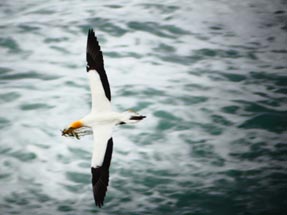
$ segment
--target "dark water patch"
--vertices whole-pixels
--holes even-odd
[[[87,24],[83,25],[79,25],[80,28],[82,32],[86,34],[91,26],[96,26],[95,31],[99,31],[106,32],[113,36],[119,37],[122,36],[128,32],[128,30],[115,24],[116,22],[113,21],[109,19],[96,17],[97,18],[90,18],[86,19]]]
[[[20,109],[26,111],[32,110],[45,109],[50,109],[54,108],[54,106],[46,104],[47,103],[32,103],[28,104],[24,104],[20,105]]]
[[[29,71],[25,72],[21,72],[23,73],[15,72],[11,72],[1,75],[1,79],[4,80],[14,80],[29,79],[33,79],[48,80],[53,80],[58,79],[58,76],[45,74],[36,72],[34,71]]]
[[[178,99],[179,99],[186,105],[193,105],[203,103],[209,100],[207,99],[209,98],[202,96],[184,96],[182,97],[178,97]]]
[[[163,14],[167,14],[172,13],[179,9],[179,7],[178,6],[170,5],[159,4],[153,3],[150,3],[146,4],[142,4],[143,7],[149,9],[155,9],[159,12],[157,13]]]
[[[140,180],[140,184],[145,186],[149,188],[150,189],[154,188],[163,184],[164,183],[168,183],[172,180],[171,179],[160,177],[160,175],[158,174],[150,174],[146,173],[150,176],[146,177],[145,177]],[[138,175],[138,176],[136,175],[138,177],[140,178],[142,176]]]
[[[253,102],[241,100],[233,100],[233,102],[235,102],[242,106],[243,107],[239,109],[243,109],[245,112],[244,116],[245,115],[249,115],[253,116],[255,114],[253,113],[262,114],[268,113],[275,114],[285,114],[285,112],[283,111],[278,111],[275,109],[272,108],[275,107],[280,107],[280,104],[283,100],[284,102],[283,97],[281,100],[277,99],[267,98],[266,100],[262,100],[258,102],[255,103]],[[266,96],[265,94],[258,93],[257,95]]]
[[[196,142],[193,141],[192,145],[191,143],[191,149],[190,156],[194,158],[201,159],[201,160],[204,159],[209,162],[212,166],[224,166],[225,164],[225,159],[221,158],[215,151],[213,146],[204,141]]]
[[[259,129],[264,129],[273,132],[278,133],[282,133],[286,131],[287,124],[286,122],[287,112],[282,112],[284,113],[265,113],[259,114],[247,120],[239,126],[239,128],[250,129],[256,128]]]
[[[29,204],[29,202],[23,193],[16,193],[14,192],[12,193],[6,197],[4,197],[5,202],[7,202],[7,203],[16,205],[23,206]]]
[[[273,13],[275,14],[284,14],[286,12],[283,10],[278,10]]]
[[[173,122],[169,120],[159,120],[159,122],[157,126],[157,129],[164,131],[162,130],[168,130],[176,126],[176,122]]]
[[[66,41],[70,38],[64,37],[53,37],[55,38],[50,37],[43,40],[45,41],[43,42],[48,43],[59,43],[63,41]]]
[[[52,200],[51,197],[50,197],[44,193],[40,190],[36,189],[29,189],[29,194],[34,197],[32,198],[35,199],[39,202],[42,203],[44,203]]]
[[[78,88],[81,88],[86,87],[87,89],[90,88],[86,85],[81,85],[77,83],[79,82],[71,81],[66,81],[64,84],[67,86]]]
[[[7,93],[0,93],[0,103],[7,103],[15,100],[19,98],[20,97],[22,96],[18,93],[16,92],[9,92]],[[0,119],[0,123],[1,125],[1,121]]]
[[[193,56],[198,58],[199,59],[214,57],[229,58],[239,58],[243,56],[236,50],[234,49],[227,50],[219,49],[210,49],[204,48],[206,49],[202,49],[194,50],[193,52]]]
[[[214,136],[221,135],[223,133],[224,129],[224,128],[217,126],[214,124],[207,123],[205,124],[200,124],[200,126],[203,130],[211,135],[216,135]]]
[[[252,145],[252,140],[251,142],[250,138],[240,138],[235,140],[234,140],[229,143],[232,145],[236,145],[240,146],[240,145],[244,146],[248,146]],[[264,146],[267,144],[263,143],[262,142],[262,146]]]
[[[13,53],[17,53],[21,51],[20,47],[16,41],[14,39],[10,38],[0,38],[0,46],[4,48],[6,48],[10,51],[9,52]]]
[[[222,76],[226,77],[229,81],[236,82],[240,82],[245,80],[248,78],[244,75],[243,75],[232,73],[222,73]]]
[[[74,182],[82,184],[89,184],[91,179],[91,176],[88,174],[67,171],[66,174],[67,179]]]
[[[273,69],[278,70],[287,70],[287,67],[285,66],[274,66]]]
[[[277,160],[286,161],[287,148],[287,144],[283,142],[279,142],[275,144],[274,147],[274,151],[272,152],[275,152],[273,157],[277,159]]]
[[[19,30],[20,28],[20,33],[35,32],[39,31],[41,28],[41,27],[36,25],[35,23],[31,23],[27,22],[28,23],[25,23],[18,25]]]
[[[259,80],[260,82],[260,84],[272,82],[277,86],[286,87],[287,79],[287,75],[281,75],[272,73],[268,73],[261,71],[251,71],[250,74],[250,76],[252,79],[257,81],[256,84]]]
[[[104,52],[104,55],[108,56],[112,58],[125,58],[130,57],[138,59],[142,58],[143,56],[137,53],[133,52],[122,52],[124,53],[120,52],[122,53],[116,52]]]
[[[2,80],[2,75],[5,75],[10,72],[13,71],[11,68],[4,67],[0,67],[0,77]]]
[[[36,159],[37,157],[37,155],[35,153],[31,152],[26,152],[22,150],[17,151],[11,152],[9,154],[10,156],[15,158],[23,162],[28,162]]]
[[[263,170],[255,169],[257,170],[244,170],[246,171],[238,170],[229,170],[223,173],[233,178],[233,181],[228,183],[223,186],[229,188],[226,192],[226,196],[229,196],[240,205],[242,209],[247,210],[253,214],[283,214],[277,212],[284,208],[283,207],[285,201],[284,194],[280,191],[287,184],[281,183],[274,184],[272,181],[275,175],[271,174],[265,174],[271,171],[267,169]],[[279,176],[286,178],[286,174],[284,175]],[[262,204],[263,201],[269,204]]]
[[[220,125],[229,126],[233,125],[233,123],[228,120],[224,117],[220,115],[211,115],[211,118],[213,122]]]
[[[83,190],[83,186],[85,185],[82,184],[76,184],[72,185],[63,185],[65,189],[69,191],[70,192],[77,194]]]
[[[119,9],[124,7],[121,5],[112,4],[110,5],[106,5],[104,6],[110,8],[115,9]]]
[[[157,52],[161,52],[167,54],[167,55],[176,51],[176,49],[172,46],[162,43],[158,44],[159,45],[155,48],[153,50]]]
[[[131,21],[133,22],[128,22],[127,26],[131,29],[134,30],[147,32],[155,35],[158,36],[167,38],[171,38],[175,39],[178,35],[184,35],[190,33],[178,27],[171,25],[161,25],[155,22],[141,22]]]
[[[220,109],[225,113],[233,114],[237,114],[237,111],[241,108],[239,106],[233,105],[229,105],[231,106],[226,106]]]
[[[163,131],[168,130],[173,128],[175,130],[184,130],[188,128],[190,128],[189,123],[183,120],[176,116],[171,113],[164,111],[155,111],[154,114],[155,117],[159,118],[159,121],[157,127],[158,130]]]
[[[79,158],[85,160],[89,159],[91,157],[90,153],[86,151],[79,148],[77,148],[69,147],[68,149],[73,155],[73,157]],[[84,142],[83,144],[85,144]]]
[[[154,103],[142,101],[140,102],[138,102],[135,106],[131,107],[131,109],[136,111],[140,111],[147,108],[153,104]]]
[[[57,210],[61,212],[65,212],[74,211],[74,208],[70,205],[59,205],[57,208]]]
[[[217,30],[215,31],[223,30],[223,26],[221,25],[216,25],[208,27],[212,30]]]
[[[10,174],[1,174],[0,172],[0,180],[6,179],[10,177],[12,175]]]
[[[154,88],[150,88],[150,87],[143,89],[137,89],[133,86],[132,85],[128,85],[121,89],[120,94],[122,96],[140,97],[151,98],[164,96],[165,95],[165,91]]]
[[[61,47],[53,45],[51,46],[50,47],[50,48],[60,52],[64,54],[69,54],[70,52],[68,49]]]
[[[161,54],[155,53],[150,55],[156,57],[154,58],[159,58],[161,60],[165,62],[169,62],[178,64],[183,65],[189,65],[195,63],[200,60],[201,60],[201,58],[197,56],[184,56],[178,55],[174,53],[174,54],[169,53],[167,54]]]
[[[170,120],[178,120],[180,119],[171,113],[164,111],[156,111],[152,114],[155,116],[159,118]]]
[[[0,117],[0,129],[2,129],[6,127],[10,124],[10,121],[7,119],[3,117]]]
[[[276,50],[271,50],[271,52],[276,53],[285,53],[283,54],[287,53],[287,50],[285,49],[278,49]]]
[[[79,64],[73,63],[65,63],[64,66],[70,69],[82,68],[82,66],[77,65]]]
[[[30,12],[26,13],[27,15],[32,14],[38,14],[42,16],[45,15],[51,15],[55,13],[55,11],[47,8],[41,8],[43,9],[33,10]]]
[[[59,154],[56,156],[57,160],[58,161],[62,163],[67,164],[71,162],[70,157],[66,155],[60,154]]]
[[[90,167],[90,163],[88,162],[82,162],[78,164],[78,166],[84,168],[89,169]]]
[[[242,153],[238,153],[234,152],[230,153],[230,157],[231,156],[241,161],[248,160],[248,161],[252,161],[259,160],[257,161],[264,160],[262,161],[266,160],[266,158],[270,156],[270,150],[264,147],[267,144],[261,143],[257,143],[259,144],[254,144],[250,146],[250,150],[246,152]]]
[[[286,101],[285,97],[282,97],[278,99],[276,98],[271,98],[260,101],[260,103],[266,105],[276,107],[280,107],[286,103]]]
[[[211,88],[209,87],[198,84],[186,84],[185,83],[184,88],[186,91],[195,90],[204,90],[202,91],[206,90],[208,90]],[[182,82],[182,80],[178,81],[181,82]]]
[[[163,139],[162,135],[162,131],[158,132],[148,133],[145,132],[145,133],[138,134],[140,135],[130,137],[130,140],[137,145],[141,146],[144,145],[151,145],[159,141],[162,141]],[[144,156],[146,155],[141,155]],[[142,162],[144,161],[139,161]],[[122,153],[123,155],[123,152]]]

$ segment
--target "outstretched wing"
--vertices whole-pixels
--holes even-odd
[[[92,177],[93,192],[95,203],[98,207],[103,206],[106,193],[109,182],[109,168],[112,156],[113,144],[113,140],[111,136],[112,128],[111,126],[101,126],[99,127],[93,128],[94,138],[94,146],[92,160],[92,165],[91,169]]]
[[[111,108],[110,99],[111,101],[111,95],[110,88],[107,76],[104,67],[103,55],[96,37],[95,36],[94,32],[91,28],[88,33],[86,53],[87,67],[86,66],[89,78],[92,97],[92,111],[100,112],[103,111],[109,111]]]

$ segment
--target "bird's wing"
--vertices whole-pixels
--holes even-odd
[[[96,37],[95,36],[94,32],[91,28],[88,33],[86,53],[87,69],[90,85],[92,97],[92,111],[98,112],[107,111],[111,110],[111,95],[110,88],[107,76],[104,67],[103,55]]]
[[[92,160],[92,168],[91,166],[92,178],[93,192],[94,196],[95,204],[99,207],[103,206],[103,204],[107,189],[109,181],[109,168],[112,156],[113,146],[113,140],[111,136],[112,134],[112,126],[108,126],[98,126],[93,129],[94,140]]]

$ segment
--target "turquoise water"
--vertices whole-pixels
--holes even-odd
[[[130,1],[123,0],[113,1],[29,1],[1,1],[0,6],[0,104],[0,126],[1,130],[0,157],[0,214],[43,215],[68,214],[121,214],[126,215],[149,214],[204,215],[287,214],[287,141],[286,124],[287,110],[287,35],[287,6],[284,0],[210,1],[181,0],[155,1],[144,0]],[[94,28],[103,50],[106,68],[110,82],[114,108],[119,111],[134,109],[148,117],[136,126],[118,126],[114,132],[114,149],[110,175],[110,183],[104,208],[95,208],[91,187],[90,165],[92,141],[91,135],[77,140],[62,137],[60,131],[72,121],[84,116],[90,110],[90,95],[85,69],[85,50],[87,31],[90,26]]]

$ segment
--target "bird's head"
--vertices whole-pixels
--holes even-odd
[[[78,139],[79,139],[79,136],[76,130],[79,129],[84,126],[83,122],[81,120],[77,120],[77,121],[72,122],[68,127],[63,129],[62,132],[62,136],[66,136],[75,137]]]

